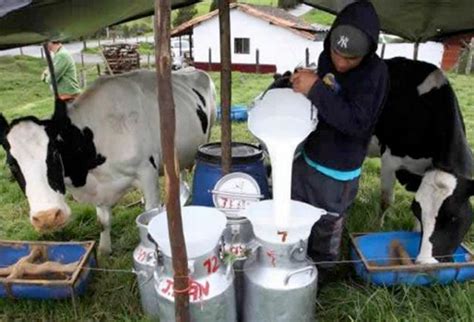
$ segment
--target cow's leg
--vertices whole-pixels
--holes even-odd
[[[100,206],[96,208],[97,214],[98,219],[101,225],[102,229],[100,236],[99,248],[99,252],[104,255],[110,255],[112,251],[111,244],[111,238],[110,234],[111,228],[111,207],[105,206]]]
[[[446,172],[438,170],[434,170],[426,173],[423,178],[420,186],[415,196],[415,201],[412,209],[417,217],[421,217],[421,221],[423,230],[422,235],[422,239],[419,253],[415,263],[428,264],[439,262],[433,257],[433,243],[431,238],[435,231],[437,217],[444,200],[450,196],[451,196],[456,187],[457,181],[454,176]]]
[[[156,169],[152,166],[148,166],[140,171],[138,175],[139,184],[142,191],[144,195],[145,201],[145,209],[149,210],[153,208],[159,207],[160,200],[159,196],[158,183],[158,173]]]

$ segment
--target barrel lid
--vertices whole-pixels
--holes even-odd
[[[261,160],[263,156],[262,150],[256,146],[251,144],[238,142],[231,142],[232,158],[232,163],[247,163]],[[205,161],[212,163],[221,164],[222,151],[221,142],[215,142],[213,143],[205,144],[200,146],[198,150],[197,159]]]

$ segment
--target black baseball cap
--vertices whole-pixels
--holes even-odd
[[[331,49],[335,50],[342,55],[348,57],[360,57],[364,56],[369,53],[370,47],[370,41],[368,36],[364,32],[353,26],[349,25],[340,25],[331,30],[330,41]]]

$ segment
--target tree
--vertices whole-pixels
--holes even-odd
[[[213,11],[217,9],[218,7],[218,0],[213,0],[211,3],[209,11]]]
[[[192,6],[187,6],[182,8],[178,10],[176,17],[173,20],[173,25],[174,27],[178,26],[187,21],[191,20],[198,12],[198,11],[195,5],[190,5]]]
[[[297,0],[278,0],[278,6],[279,8],[288,9],[293,8],[298,5],[301,1]]]

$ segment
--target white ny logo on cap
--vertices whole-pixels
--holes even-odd
[[[347,36],[343,35],[342,34],[337,42],[337,45],[342,48],[347,48],[349,40],[349,38]]]

